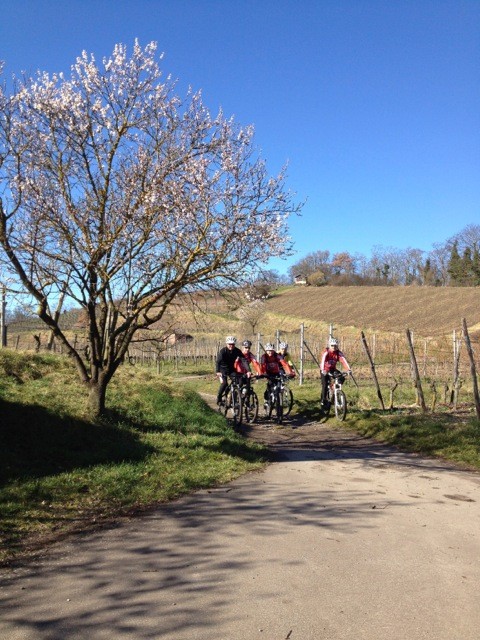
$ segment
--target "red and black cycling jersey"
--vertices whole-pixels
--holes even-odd
[[[350,370],[350,366],[347,361],[344,355],[340,350],[336,350],[332,351],[330,349],[326,348],[322,353],[320,365],[320,371],[323,373],[329,373],[336,369],[337,363],[340,362],[345,369]]]
[[[279,375],[282,370],[288,375],[293,375],[293,370],[287,362],[283,358],[280,354],[274,352],[270,357],[267,353],[262,355],[261,362],[261,368],[262,374],[269,375]]]
[[[238,373],[245,374],[251,372],[251,365],[257,375],[261,373],[261,368],[259,363],[253,354],[249,351],[246,355],[243,351],[241,356],[237,358],[234,364],[235,371]]]

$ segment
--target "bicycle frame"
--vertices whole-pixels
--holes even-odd
[[[223,398],[225,399],[224,411],[225,417],[231,409],[234,426],[241,426],[243,409],[242,405],[241,382],[236,375],[231,375],[223,394]]]
[[[274,410],[275,412],[277,424],[283,423],[283,390],[284,388],[282,378],[286,377],[280,374],[280,375],[270,377],[271,384],[269,388],[269,396],[267,401],[268,405],[268,416],[269,418]]]
[[[344,373],[335,370],[330,376],[328,391],[327,397],[330,403],[334,405],[335,414],[338,419],[343,421],[346,416],[347,407],[345,394],[342,389],[343,384],[345,381],[346,377]]]
[[[334,398],[336,399],[338,392],[342,390],[342,388],[344,380],[342,380],[340,376],[334,376],[330,384],[330,389],[332,390]]]
[[[254,423],[258,417],[259,403],[257,395],[252,387],[252,383],[256,379],[256,375],[249,378],[245,375],[242,375],[240,382],[240,391],[245,419],[247,423]]]

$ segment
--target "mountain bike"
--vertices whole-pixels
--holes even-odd
[[[346,374],[335,369],[333,372],[329,373],[329,378],[327,392],[327,407],[323,410],[327,417],[332,406],[334,407],[335,415],[338,420],[342,421],[345,419],[347,412],[347,403],[346,396],[342,388],[343,385],[346,379]]]
[[[275,416],[277,424],[282,424],[284,416],[288,415],[290,413],[293,403],[293,395],[287,385],[286,386],[287,376],[283,373],[275,376],[267,376],[271,383],[269,387],[269,392],[264,404],[265,415],[270,418],[273,412],[275,412]]]
[[[240,427],[242,423],[243,404],[240,383],[236,375],[231,377],[231,379],[224,392],[222,397],[223,405],[219,406],[219,411],[223,412],[226,418],[232,418],[234,427]]]
[[[245,421],[250,424],[253,424],[256,420],[258,416],[259,406],[259,402],[258,397],[251,385],[252,380],[256,378],[253,377],[248,380],[246,376],[242,376],[240,387],[241,396]]]

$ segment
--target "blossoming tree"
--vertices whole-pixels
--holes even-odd
[[[252,127],[242,128],[221,113],[212,118],[198,94],[189,92],[184,102],[175,94],[175,84],[168,78],[163,80],[154,42],[142,49],[136,41],[130,57],[124,44],[115,46],[112,56],[98,64],[93,55],[82,54],[73,65],[70,76],[43,73],[18,81],[12,91],[0,88],[0,258],[4,275],[16,278],[38,305],[38,314],[75,361],[81,379],[88,389],[89,407],[95,417],[104,413],[107,386],[119,367],[135,334],[159,321],[178,294],[205,287],[240,285],[250,271],[272,256],[285,255],[290,249],[287,231],[287,217],[301,208],[285,188],[285,174],[270,178],[263,160],[255,152]],[[87,320],[88,358],[74,346],[62,327],[57,304],[61,297],[84,309]]]

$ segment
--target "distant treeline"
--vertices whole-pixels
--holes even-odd
[[[413,248],[401,249],[379,246],[374,247],[370,258],[357,254],[342,252],[331,255],[328,250],[319,250],[305,256],[289,269],[290,280],[294,282],[303,279],[312,286],[335,285],[382,285],[473,286],[480,286],[480,225],[471,224],[441,244],[435,244],[430,252]]]

